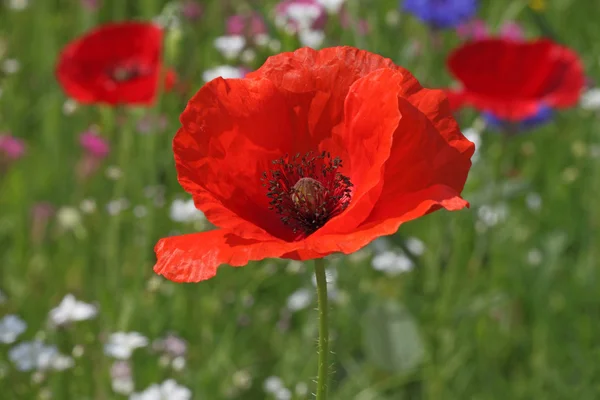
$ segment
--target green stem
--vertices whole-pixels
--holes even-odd
[[[315,259],[315,273],[317,285],[318,304],[319,316],[319,328],[318,351],[319,360],[318,363],[318,373],[316,397],[317,400],[327,400],[328,364],[327,360],[329,351],[328,316],[328,304],[327,285],[325,269],[325,263],[323,259]]]

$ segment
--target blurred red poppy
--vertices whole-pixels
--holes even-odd
[[[454,109],[469,105],[481,111],[489,112],[504,120],[518,121],[535,114],[540,106],[552,108],[565,108],[576,104],[584,85],[584,75],[581,62],[575,52],[544,38],[531,42],[524,42],[498,38],[480,40],[466,44],[452,52],[447,61],[448,69],[462,84],[462,90],[448,90],[447,94]]]
[[[334,252],[353,253],[379,236],[393,234],[401,224],[443,207],[449,210],[458,210],[469,204],[460,197],[470,167],[474,146],[462,135],[442,91],[424,89],[408,71],[377,55],[350,47],[337,47],[317,51],[306,48],[269,58],[263,66],[243,79],[215,79],[202,87],[189,102],[181,117],[182,126],[174,138],[173,146],[179,182],[193,197],[196,205],[219,230],[160,239],[156,246],[157,261],[155,271],[174,281],[198,281],[211,278],[220,264],[245,265],[248,261],[274,257],[304,260],[323,257]]]
[[[104,103],[112,105],[122,104],[139,105],[149,105],[153,103],[158,89],[159,78],[163,73],[161,57],[162,39],[163,34],[161,28],[150,23],[126,22],[124,23],[113,23],[102,26],[68,44],[61,53],[56,70],[57,77],[65,92],[80,103]],[[174,71],[165,71],[165,88],[170,89],[175,81]]]

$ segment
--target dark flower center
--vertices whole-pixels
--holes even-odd
[[[300,153],[293,157],[286,156],[273,161],[275,168],[263,173],[264,186],[268,188],[267,196],[271,199],[269,208],[279,214],[284,225],[289,226],[293,232],[299,234],[298,238],[306,237],[322,227],[326,222],[346,209],[350,202],[352,184],[349,178],[336,171],[342,166],[342,161],[338,158],[331,158],[331,154],[324,152],[318,156],[310,152],[300,158]]]
[[[115,82],[126,82],[150,75],[151,69],[146,66],[141,65],[137,63],[124,63],[115,66],[109,69],[107,73],[111,80]]]

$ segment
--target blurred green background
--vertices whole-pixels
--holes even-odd
[[[221,267],[215,279],[197,284],[175,284],[153,274],[153,246],[160,237],[209,228],[202,218],[192,218],[177,200],[190,200],[177,183],[170,143],[187,100],[203,85],[203,72],[223,64],[255,70],[272,53],[299,48],[298,38],[275,26],[274,1],[204,0],[200,17],[182,15],[182,3],[153,0],[103,0],[98,2],[67,0],[5,0],[0,5],[0,131],[24,139],[27,153],[0,171],[0,317],[16,314],[27,326],[17,339],[10,341],[10,325],[4,322],[5,343],[0,342],[0,399],[119,399],[171,378],[191,391],[193,399],[309,399],[315,386],[317,317],[311,265],[274,259],[240,268]],[[332,357],[330,399],[386,400],[403,399],[600,399],[600,239],[600,111],[577,107],[557,113],[551,123],[510,138],[486,128],[475,111],[461,112],[458,122],[480,140],[475,161],[463,194],[472,208],[452,213],[441,211],[402,226],[398,233],[351,256],[330,258]],[[53,76],[55,63],[62,46],[96,25],[112,20],[151,20],[162,15],[159,20],[169,26],[165,39],[165,63],[177,71],[180,82],[175,91],[163,95],[153,107],[117,110],[106,107],[76,105],[66,97]],[[452,81],[445,68],[445,56],[463,40],[452,30],[434,32],[388,0],[346,0],[348,27],[336,13],[329,16],[322,46],[351,45],[379,53],[408,68],[426,87],[447,87]],[[600,7],[595,1],[548,0],[544,10],[533,11],[525,0],[483,1],[478,14],[494,32],[506,21],[517,21],[529,39],[547,34],[578,52],[592,81],[600,77]],[[258,10],[268,24],[270,43],[229,61],[215,48],[214,39],[225,34],[227,16]],[[64,370],[37,367],[22,372],[10,349],[33,339],[53,347],[70,360]],[[92,126],[110,143],[111,151],[91,175],[78,173],[84,155],[78,136]],[[56,327],[49,312],[69,293],[98,309],[97,317]],[[126,361],[118,363],[104,350],[111,333],[137,331],[149,340]],[[187,350],[176,354],[155,342],[170,333],[187,343]],[[397,257],[392,266],[380,267],[392,253]],[[360,31],[360,19],[369,25],[369,32]]]

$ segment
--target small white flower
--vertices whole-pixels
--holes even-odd
[[[504,204],[500,204],[495,206],[483,205],[479,208],[477,212],[479,219],[484,225],[488,227],[492,227],[503,221],[507,218],[508,214],[508,207]]]
[[[172,202],[170,210],[170,218],[175,222],[186,222],[203,221],[206,219],[203,213],[195,207],[193,199],[187,200],[183,200],[177,199]]]
[[[136,205],[133,210],[133,214],[138,218],[142,218],[146,216],[147,216],[148,212],[146,206],[142,205]]]
[[[128,208],[130,204],[128,200],[124,198],[119,199],[113,200],[108,203],[107,202],[106,208],[107,212],[112,216],[117,215]]]
[[[250,373],[246,370],[239,370],[234,373],[232,378],[234,386],[238,388],[244,389],[248,389],[252,384],[252,377]]]
[[[345,1],[346,0],[318,0],[319,3],[330,13],[336,14],[339,13]]]
[[[116,166],[110,166],[106,168],[105,173],[106,177],[110,179],[115,181],[120,179],[121,178],[123,174],[120,168]]]
[[[580,101],[580,105],[582,109],[589,110],[600,110],[600,88],[594,88],[588,90],[581,96]]]
[[[60,355],[55,346],[49,346],[38,340],[20,343],[9,350],[9,358],[16,366],[21,371],[30,371],[35,369],[39,370],[56,369],[65,369],[73,365],[66,360],[68,357]]]
[[[310,29],[316,21],[322,14],[322,8],[316,4],[294,3],[285,8],[285,17],[281,22],[290,22],[294,29],[301,31]]]
[[[10,9],[17,11],[21,11],[27,8],[29,4],[29,0],[6,0],[7,7]]]
[[[252,63],[256,58],[256,54],[254,50],[250,49],[245,49],[241,54],[240,58],[243,63],[248,64]]]
[[[125,360],[130,358],[135,349],[147,346],[149,342],[147,338],[137,332],[117,332],[110,335],[108,342],[104,347],[104,353],[117,359]]]
[[[189,389],[176,383],[173,379],[165,380],[161,385],[155,384],[152,385],[142,392],[133,394],[128,398],[132,400],[187,400],[191,399],[192,394]]]
[[[21,319],[18,316],[10,314],[0,319],[0,343],[9,344],[15,342],[18,336],[22,334],[27,328],[27,324]]]
[[[385,21],[387,25],[391,27],[395,27],[399,25],[400,21],[400,14],[397,9],[396,10],[395,8],[388,11],[385,16]]]
[[[78,210],[73,207],[68,206],[62,207],[57,211],[56,217],[58,222],[60,226],[67,230],[76,229],[81,226],[81,216]]]
[[[57,354],[53,359],[51,363],[51,368],[58,371],[62,371],[70,368],[74,366],[74,362],[73,358],[61,354]]]
[[[276,53],[280,51],[282,46],[280,41],[276,39],[273,39],[269,41],[268,46],[269,50]]]
[[[406,239],[405,244],[409,251],[413,254],[417,256],[419,256],[423,254],[425,250],[425,244],[419,239],[415,237],[408,237],[410,238]]]
[[[527,255],[527,261],[530,265],[535,266],[540,265],[543,260],[543,256],[541,251],[539,249],[535,248],[531,250],[530,250]]]
[[[271,376],[267,378],[266,378],[264,382],[263,383],[263,388],[266,393],[274,394],[275,393],[282,388],[284,388],[284,385],[282,379],[276,376]]]
[[[130,365],[127,361],[115,361],[111,367],[110,373],[111,377],[111,385],[114,392],[119,394],[128,395],[132,393],[134,389],[134,382],[132,378],[132,373]]]
[[[216,78],[220,77],[224,79],[238,79],[243,78],[244,75],[242,70],[238,67],[224,65],[213,68],[205,70],[202,75],[204,81],[209,82]]]
[[[414,267],[413,262],[403,253],[388,250],[378,254],[372,259],[372,267],[376,270],[381,271],[392,276],[411,271]]]
[[[311,304],[312,300],[312,291],[307,289],[303,288],[296,291],[289,296],[287,300],[287,307],[291,312],[299,311],[306,308]]]
[[[270,38],[268,34],[263,33],[255,35],[254,38],[254,42],[257,46],[262,47],[267,46],[269,42]]]
[[[528,208],[534,211],[536,211],[540,209],[542,205],[542,200],[541,196],[537,193],[533,192],[527,194],[526,199],[526,203]]]
[[[178,356],[173,359],[171,363],[171,367],[176,371],[181,371],[185,368],[186,364],[186,361],[184,357],[182,356]]]
[[[214,45],[217,50],[227,59],[233,59],[237,58],[246,45],[246,40],[244,36],[238,35],[230,35],[228,36],[223,36],[217,37],[214,41]]]
[[[470,141],[474,143],[475,147],[475,151],[472,157],[472,161],[474,162],[478,160],[479,158],[479,147],[481,143],[481,135],[480,131],[472,127],[466,129],[462,132],[465,137]]]
[[[300,43],[304,46],[316,49],[320,48],[325,38],[325,34],[323,31],[315,30],[310,30],[307,29],[299,31],[298,36]]]
[[[86,214],[90,214],[95,212],[97,208],[96,201],[93,199],[84,199],[80,204],[79,208],[80,208],[82,212]]]
[[[94,318],[97,314],[97,307],[87,303],[79,301],[71,294],[67,294],[58,306],[50,311],[50,319],[53,324],[57,326],[76,321],[81,321]]]
[[[112,389],[115,393],[125,395],[129,395],[133,392],[134,388],[134,380],[130,377],[124,378],[114,379],[111,381],[111,385]]]
[[[13,74],[19,71],[20,67],[20,62],[16,59],[6,59],[3,63],[2,68],[4,72],[8,75]]]
[[[63,113],[68,116],[73,114],[77,109],[78,105],[76,101],[72,99],[67,99],[63,105]]]
[[[274,394],[275,399],[278,400],[291,400],[292,396],[292,394],[290,390],[284,387],[277,390]]]
[[[296,384],[295,388],[295,392],[298,396],[303,397],[305,397],[308,393],[308,389],[309,391],[308,385],[304,382],[300,382]]]

